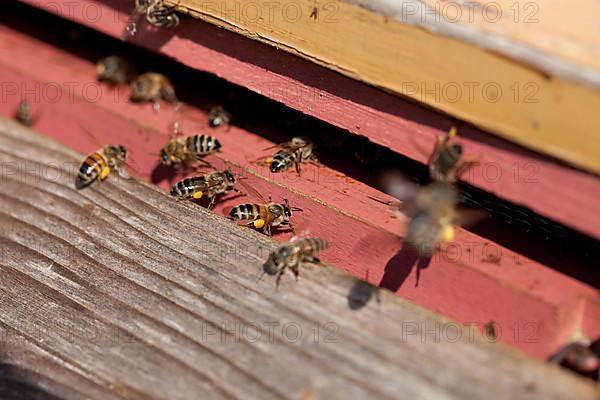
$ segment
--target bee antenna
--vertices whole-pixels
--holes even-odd
[[[290,210],[295,211],[303,211],[303,210],[302,208],[294,207],[290,207]]]

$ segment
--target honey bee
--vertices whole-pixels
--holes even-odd
[[[159,27],[170,28],[178,26],[180,22],[180,18],[178,16],[175,11],[177,6],[165,6],[162,0],[155,0],[147,9],[146,14],[146,18],[147,22],[155,26]],[[143,1],[147,3],[147,0]]]
[[[288,200],[284,198],[284,203],[274,203],[270,196],[267,204],[242,204],[235,207],[230,211],[230,217],[235,220],[244,221],[251,221],[246,225],[252,226],[256,229],[262,229],[263,233],[271,237],[271,228],[287,225],[291,228],[291,223],[292,211],[301,211],[301,209],[289,206]]]
[[[170,193],[173,196],[179,199],[199,199],[205,196],[210,199],[208,209],[210,209],[215,205],[217,195],[225,194],[231,191],[242,193],[234,187],[236,180],[234,176],[228,169],[224,171],[216,171],[200,176],[183,179],[174,185]]]
[[[145,15],[146,21],[151,24],[158,27],[165,27],[169,28],[177,26],[179,24],[180,20],[176,12],[176,6],[165,6],[163,0],[135,0],[135,8],[128,25],[125,30],[132,36],[137,33],[137,22],[140,16]]]
[[[207,135],[201,134],[171,139],[160,151],[160,160],[162,164],[179,168],[183,165],[185,168],[189,168],[196,161],[209,154],[216,152],[221,148],[221,144],[215,137]]]
[[[106,82],[112,85],[117,85],[131,82],[136,75],[135,66],[128,60],[122,57],[116,55],[112,55],[102,59],[97,62],[97,68],[98,80],[102,82]]]
[[[231,120],[231,114],[221,106],[214,106],[210,111],[208,117],[208,122],[210,127],[215,128],[220,126],[229,124]]]
[[[301,163],[307,160],[311,160],[316,161],[316,157],[313,151],[314,146],[308,139],[301,137],[294,137],[291,141],[279,144],[280,150],[271,157],[265,159],[265,162],[270,164],[270,171],[273,173],[285,171],[294,165],[298,176],[301,172]]]
[[[298,281],[300,265],[305,262],[311,262],[320,263],[318,256],[319,252],[328,248],[328,243],[324,239],[316,238],[303,238],[305,239],[293,240],[281,246],[270,254],[268,259],[264,265],[264,272],[270,275],[276,275],[276,286],[279,287],[280,281],[282,276],[286,271],[290,271]]]
[[[458,191],[454,186],[446,182],[434,182],[421,187],[393,178],[387,180],[387,187],[390,194],[404,201],[401,208],[411,219],[408,228],[405,241],[414,247],[421,256],[430,256],[434,251],[436,244],[443,244],[454,240],[456,226],[474,222],[482,218],[482,213],[477,210],[464,210],[458,208]]]
[[[127,151],[125,147],[120,145],[108,145],[95,152],[87,156],[81,165],[78,174],[75,184],[76,188],[80,189],[87,186],[97,179],[104,181],[113,169],[119,170],[120,168],[125,162],[127,155]]]
[[[451,144],[450,141],[457,133],[456,127],[452,127],[448,134],[444,138],[437,137],[435,147],[428,160],[429,171],[431,179],[435,181],[456,182],[464,172],[478,163],[476,159],[471,158],[461,160],[463,149],[462,145],[458,143]]]
[[[35,118],[33,117],[31,107],[28,101],[22,100],[19,104],[14,116],[15,120],[23,125],[30,127],[35,123]]]
[[[168,78],[161,74],[153,72],[149,72],[139,76],[132,81],[132,91],[129,99],[133,102],[142,102],[147,101],[153,103],[153,108],[157,113],[160,109],[160,100],[164,100],[172,103],[176,103],[177,99],[174,88]]]

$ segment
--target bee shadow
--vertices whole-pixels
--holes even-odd
[[[179,176],[182,174],[174,168],[161,164],[163,163],[158,163],[152,170],[150,176],[151,182],[156,185],[166,180],[170,184]],[[183,176],[180,177],[183,178]]]
[[[421,270],[428,267],[431,261],[431,256],[427,257],[424,257],[419,254],[415,248],[405,243],[402,247],[386,264],[384,274],[379,286],[395,292],[403,285],[410,273],[413,267],[417,267],[417,277],[415,286],[418,286]]]
[[[368,304],[374,296],[377,303],[380,304],[381,302],[379,288],[374,286],[367,282],[361,280],[357,280],[351,288],[349,292],[347,297],[348,305],[351,310],[358,310],[362,308]]]

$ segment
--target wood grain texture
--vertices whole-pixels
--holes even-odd
[[[312,233],[332,240],[332,249],[322,257],[355,276],[393,290],[399,295],[458,321],[478,324],[478,331],[492,319],[506,332],[499,339],[543,360],[577,332],[582,331],[591,338],[599,335],[598,314],[590,313],[583,315],[582,301],[589,300],[590,307],[597,304],[597,280],[576,279],[483,238],[461,229],[454,244],[461,253],[435,256],[429,264],[403,248],[399,239],[404,233],[404,221],[393,213],[387,205],[371,200],[368,196],[390,200],[384,194],[338,171],[322,166],[307,165],[301,178],[292,173],[271,175],[266,168],[248,164],[262,149],[274,144],[253,132],[234,126],[211,131],[223,144],[222,152],[209,160],[218,168],[228,168],[248,178],[245,182],[274,199],[288,198],[291,203],[305,210],[292,218],[297,225],[309,227]],[[39,118],[36,122],[36,129],[83,153],[91,152],[104,143],[120,143],[130,149],[130,159],[135,166],[141,179],[158,184],[162,189],[170,189],[173,174],[157,174],[157,152],[166,142],[173,111],[165,104],[160,113],[154,113],[149,105],[129,103],[124,90],[116,90],[95,82],[94,62],[7,28],[0,28],[0,49],[6,56],[0,64],[0,75],[9,88],[17,87],[16,94],[6,94],[6,102],[0,104],[0,114],[11,116],[22,96],[28,98]],[[184,132],[206,132],[206,113],[186,103],[179,116]],[[228,196],[219,201],[215,213],[224,214],[241,202],[259,200],[251,196],[244,198]],[[485,262],[489,250],[502,254],[498,265]],[[570,258],[568,269],[585,269],[587,265]],[[533,325],[534,339],[523,340]],[[289,236],[277,234],[276,240],[283,240]],[[54,92],[58,84],[61,93]],[[515,334],[510,330],[519,327]]]
[[[196,70],[205,71],[353,133],[423,163],[427,161],[427,156],[418,150],[433,148],[437,136],[444,135],[456,120],[376,89],[284,52],[277,52],[260,43],[193,19],[184,19],[177,30],[151,30],[146,26],[140,27],[140,34],[130,39],[131,42],[168,56]],[[589,198],[600,197],[600,181],[594,175],[577,170],[469,126],[459,126],[461,141],[469,153],[481,157],[482,165],[463,178],[470,184],[517,204],[521,204],[541,214],[596,238],[600,238],[600,202],[591,202]],[[65,3],[58,7],[31,2],[43,9],[88,26],[114,37],[122,37],[130,10],[129,6],[115,0],[81,0],[72,13]],[[16,65],[27,63],[29,71],[39,65],[30,61],[34,53],[29,45],[12,33],[13,38],[4,39],[5,60]],[[83,14],[83,10],[97,10],[97,18],[91,19]],[[49,75],[48,70],[39,64],[40,73]],[[65,79],[71,71],[62,71],[61,80]],[[166,124],[155,119],[159,125],[161,129]],[[544,194],[561,192],[551,197]]]
[[[332,268],[307,265],[298,284],[287,278],[277,291],[271,276],[259,281],[264,257],[274,244],[271,240],[196,206],[175,201],[144,183],[110,176],[107,182],[79,191],[73,188],[74,169],[81,156],[12,122],[0,123],[0,165],[19,165],[19,178],[3,171],[0,198],[1,251],[0,310],[1,332],[11,331],[10,340],[4,340],[4,361],[19,378],[47,393],[67,399],[90,398],[143,399],[236,398],[298,398],[309,388],[320,399],[357,397],[397,398],[399,394],[412,398],[435,399],[498,398],[597,399],[596,389],[590,384],[555,367],[543,365],[505,347],[464,335],[454,342],[419,337],[423,328],[452,323],[383,291],[380,304],[373,302],[358,310],[348,309],[348,297],[355,280]],[[248,327],[272,323],[273,335],[258,335]],[[419,334],[404,335],[407,324],[418,327]],[[38,173],[44,165],[52,174]],[[312,327],[320,327],[316,341]]]

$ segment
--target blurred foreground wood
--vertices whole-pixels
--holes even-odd
[[[262,264],[275,243],[268,238],[187,202],[177,202],[146,184],[111,175],[107,182],[77,192],[72,181],[81,158],[77,153],[8,121],[0,121],[0,158],[1,172],[0,213],[1,239],[0,270],[1,398],[133,399],[254,398],[266,399],[335,398],[386,398],[453,399],[490,398],[597,399],[596,389],[590,384],[555,367],[539,363],[501,345],[488,343],[462,327],[382,291],[379,304],[372,289],[335,269],[315,266],[303,269],[299,284],[287,277],[278,291],[271,276],[260,279]]]

